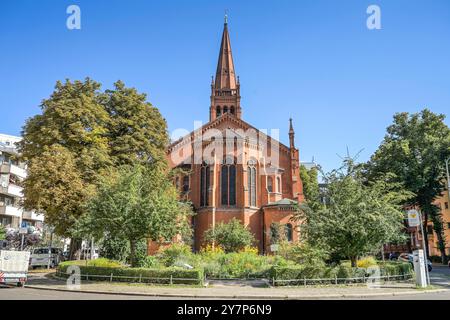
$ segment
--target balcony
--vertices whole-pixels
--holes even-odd
[[[44,221],[44,216],[41,214],[39,214],[34,211],[24,211],[22,217],[25,220],[42,221],[40,222]]]
[[[12,164],[6,163],[2,163],[0,166],[0,173],[9,173],[17,176],[22,179],[26,178],[27,177],[27,173],[25,169],[21,168],[18,166]]]
[[[1,205],[0,203],[0,215],[4,215],[17,217],[21,217],[22,215],[22,209],[20,209],[20,208],[8,205]]]
[[[16,197],[23,197],[23,188],[13,184],[10,184],[5,187],[1,186],[0,187],[0,193],[1,193]]]

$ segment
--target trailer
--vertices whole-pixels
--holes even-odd
[[[18,286],[23,287],[27,280],[27,276],[30,256],[30,252],[26,251],[20,251],[0,250],[0,284],[5,284],[9,285],[13,284]]]

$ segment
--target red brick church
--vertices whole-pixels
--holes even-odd
[[[209,113],[209,121],[189,134],[170,145],[168,149],[168,156],[171,166],[185,169],[188,174],[177,176],[174,181],[183,198],[191,201],[196,212],[192,222],[194,233],[194,249],[199,250],[203,244],[202,239],[205,231],[220,222],[226,222],[233,218],[237,218],[252,231],[257,241],[256,245],[262,254],[270,252],[271,238],[271,224],[283,225],[288,241],[298,241],[298,235],[295,223],[291,219],[295,203],[303,201],[303,192],[299,172],[299,152],[294,143],[294,131],[291,118],[289,125],[289,147],[283,144],[267,132],[255,128],[242,119],[243,111],[241,105],[240,84],[235,72],[227,21],[225,20],[216,74],[212,80]]]

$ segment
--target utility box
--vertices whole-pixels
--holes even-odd
[[[413,262],[414,270],[416,278],[416,285],[423,288],[427,287],[427,280],[425,267],[425,261],[424,254],[423,250],[415,250],[413,253]]]

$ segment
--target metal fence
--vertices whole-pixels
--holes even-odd
[[[414,272],[409,274],[397,275],[373,276],[369,276],[345,278],[340,278],[336,277],[332,278],[323,278],[307,279],[306,277],[301,279],[278,279],[272,278],[270,281],[273,286],[279,285],[290,286],[302,286],[324,284],[332,284],[336,285],[343,284],[347,285],[352,284],[377,283],[382,281],[386,282],[393,281],[401,282],[399,281],[408,281],[413,278]]]
[[[168,285],[177,284],[202,284],[204,279],[192,278],[177,278],[172,276],[168,277],[146,277],[141,275],[137,276],[123,276],[115,275],[112,273],[109,275],[103,275],[81,274],[77,274],[80,278],[80,280],[93,281],[107,281],[111,282],[115,281],[117,282],[140,283],[163,284],[170,284]],[[74,274],[67,273],[57,270],[55,274],[58,277],[67,278]]]

